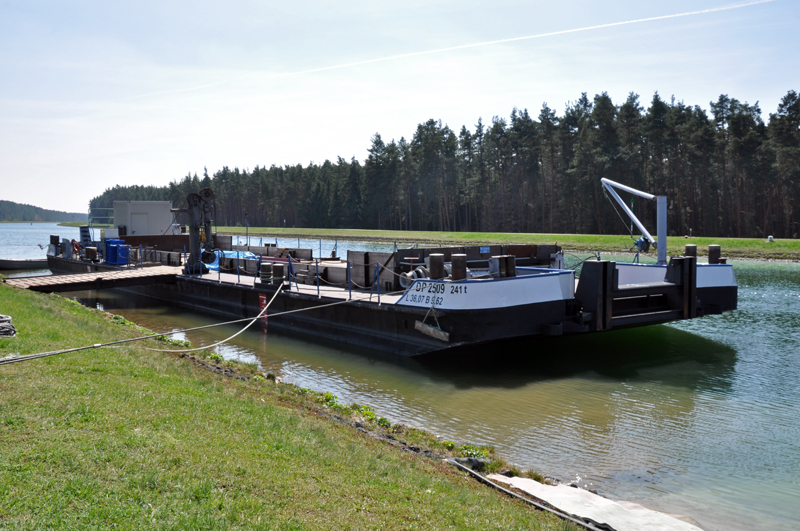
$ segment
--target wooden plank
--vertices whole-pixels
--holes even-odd
[[[417,319],[415,322],[415,329],[421,332],[426,335],[444,342],[449,342],[449,333],[446,332],[439,329],[423,323]]]
[[[18,281],[11,279],[6,279],[6,283],[22,289],[31,289],[37,291],[59,292],[64,291],[74,291],[86,289],[103,289],[157,283],[174,282],[177,275],[181,273],[181,268],[177,267],[160,266],[151,268],[115,271],[108,271],[41,277],[37,279],[26,279]]]

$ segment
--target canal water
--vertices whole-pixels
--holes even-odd
[[[334,393],[344,402],[368,403],[389,420],[427,429],[447,439],[491,445],[511,461],[565,481],[576,480],[610,498],[634,501],[658,510],[691,516],[706,530],[796,529],[800,516],[800,263],[736,261],[734,267],[739,285],[739,311],[686,322],[584,336],[497,344],[468,357],[437,356],[409,359],[340,350],[265,330],[249,330],[218,351],[227,358],[254,362],[297,385]],[[89,305],[118,314],[154,330],[167,331],[214,323],[217,319],[116,292],[81,292],[73,295]],[[224,339],[240,329],[233,325],[188,333],[188,339],[198,346]],[[279,241],[280,246],[296,246],[296,240]],[[341,248],[363,244],[339,242]],[[303,240],[303,246],[315,248],[311,240]]]

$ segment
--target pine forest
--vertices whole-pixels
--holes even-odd
[[[189,175],[164,187],[145,186],[113,187],[90,201],[90,207],[112,207],[114,200],[170,200],[178,207],[189,193],[210,186],[216,195],[216,224],[227,227],[248,224],[252,226],[491,232],[622,234],[629,230],[604,195],[599,179],[605,177],[647,192],[668,197],[670,235],[692,234],[696,236],[797,238],[800,231],[800,95],[789,90],[765,124],[759,104],[747,104],[722,94],[707,110],[655,94],[646,107],[633,92],[619,105],[604,92],[591,99],[584,93],[560,114],[544,103],[537,117],[515,108],[507,119],[500,117],[456,130],[433,119],[418,125],[411,138],[387,141],[377,132],[371,139],[366,161],[342,159],[304,166],[257,166],[250,170],[223,168],[212,175]],[[647,224],[653,225],[656,203],[635,197],[632,210]]]

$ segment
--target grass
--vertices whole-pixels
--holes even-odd
[[[58,223],[59,226],[72,227],[78,227],[90,225],[88,221],[83,221],[81,222],[62,222]],[[94,228],[113,228],[113,224],[93,223],[92,226]]]
[[[364,424],[415,444],[447,446],[421,431],[398,426],[379,428],[380,417],[363,406],[340,405],[335,396],[273,382],[274,376],[255,378],[256,369],[199,356],[193,361],[180,355],[145,351],[144,347],[175,348],[153,339],[116,348],[99,348],[0,367],[0,529],[91,529],[95,528],[146,529],[576,529],[555,518],[488,489],[437,459],[423,458],[330,419],[334,416],[363,419]],[[12,316],[19,336],[0,339],[0,358],[110,341],[142,334],[140,328],[125,320],[55,296],[19,290],[0,283],[0,310]],[[242,380],[221,376],[203,368],[234,371]]]
[[[632,243],[629,235],[532,234],[510,233],[433,232],[419,231],[391,231],[356,229],[269,228],[249,227],[250,236],[317,238],[330,239],[420,243],[438,245],[499,244],[558,244],[566,250],[616,252],[630,248]],[[682,254],[685,244],[689,243],[696,244],[700,255],[706,254],[709,243],[722,245],[722,255],[728,257],[800,260],[800,240],[780,239],[768,243],[765,239],[749,238],[732,238],[698,237],[687,239],[672,236],[668,241],[668,254]],[[245,227],[218,227],[217,231],[222,234],[245,235]]]

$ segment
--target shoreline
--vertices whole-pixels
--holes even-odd
[[[504,233],[469,233],[406,231],[387,231],[356,229],[295,229],[252,227],[247,231],[243,227],[220,227],[216,229],[222,235],[244,236],[246,231],[251,237],[268,237],[335,240],[382,243],[415,243],[427,246],[453,246],[479,244],[559,244],[565,251],[627,254],[620,243],[630,239],[630,235],[591,235]],[[722,255],[730,259],[770,260],[795,262],[800,261],[800,240],[775,240],[770,243],[765,240],[756,238],[722,238],[700,237],[685,238],[676,236],[668,239],[668,254],[682,254],[685,244],[696,243],[698,256],[707,256],[707,244],[719,244],[722,248]]]
[[[364,404],[341,404],[334,395],[283,383],[273,374],[260,372],[256,365],[230,361],[213,352],[174,352],[190,345],[160,336],[114,349],[102,345],[124,338],[145,335],[145,329],[121,317],[54,295],[35,294],[0,285],[4,313],[12,314],[18,336],[0,339],[0,357],[26,355],[76,343],[90,345],[91,352],[76,352],[0,366],[0,389],[9,398],[0,432],[8,443],[0,453],[17,466],[0,470],[0,479],[15,488],[0,493],[5,523],[51,522],[56,511],[61,522],[83,521],[82,504],[114,511],[114,517],[102,516],[104,522],[131,527],[141,518],[145,527],[157,511],[163,524],[180,522],[186,512],[200,512],[206,518],[232,518],[254,529],[262,515],[314,527],[350,514],[365,527],[385,527],[390,521],[427,522],[437,528],[457,513],[463,527],[474,521],[482,528],[502,528],[506,520],[523,527],[541,525],[548,529],[575,529],[551,514],[537,511],[480,485],[442,459],[475,456],[486,460],[487,471],[502,472],[512,469],[489,448],[441,440],[427,431],[391,423]],[[126,501],[133,495],[150,502],[153,514],[130,513]],[[49,463],[45,470],[25,456],[54,454],[74,456]],[[13,504],[16,494],[41,483],[42,496]],[[70,489],[77,481],[84,485],[78,506]],[[274,506],[275,495],[284,501]],[[41,388],[54,390],[42,395]]]
[[[343,404],[330,392],[307,389],[292,383],[286,383],[272,372],[264,372],[252,364],[225,360],[218,354],[205,350],[195,353],[175,350],[192,348],[188,341],[172,340],[162,334],[144,342],[161,344],[160,352],[150,353],[166,364],[171,360],[184,366],[190,366],[214,377],[221,377],[232,384],[244,385],[277,398],[279,406],[286,407],[300,415],[324,418],[353,432],[362,435],[400,452],[426,462],[452,463],[453,459],[472,470],[471,474],[480,482],[485,483],[476,474],[486,478],[492,474],[508,477],[532,479],[545,485],[567,485],[592,493],[597,497],[597,492],[579,484],[536,472],[522,470],[495,453],[494,447],[474,445],[468,442],[456,442],[445,440],[424,428],[416,428],[401,424],[394,424],[382,417],[378,417],[370,406],[355,404]],[[96,316],[105,321],[104,326],[115,338],[129,335],[158,334],[121,316],[84,306],[77,302],[57,296],[41,295],[58,305],[80,308],[79,313],[84,313],[87,321]],[[82,374],[86,360],[76,357],[81,353],[59,354],[57,360],[68,364]],[[543,500],[527,493],[526,498],[535,505]],[[563,515],[563,510],[556,508],[557,516]],[[608,500],[618,500],[599,495]],[[516,489],[516,494],[525,493]],[[551,507],[546,501],[544,506]]]

